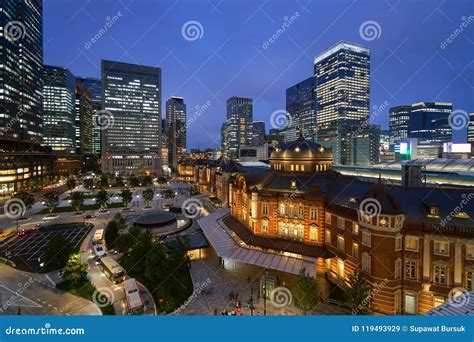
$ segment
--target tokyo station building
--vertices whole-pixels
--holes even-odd
[[[297,275],[300,267],[305,267],[308,273],[314,276],[320,286],[322,300],[327,301],[336,288],[345,288],[350,272],[358,271],[372,285],[372,310],[384,314],[423,314],[462,292],[473,290],[474,260],[474,194],[468,189],[441,187],[408,187],[366,182],[354,177],[342,175],[332,170],[332,151],[307,140],[300,136],[298,140],[277,147],[271,155],[269,167],[248,167],[232,161],[219,160],[215,161],[198,160],[182,162],[177,169],[187,180],[197,184],[201,192],[210,194],[220,199],[223,209],[204,218],[200,224],[210,244],[219,255],[271,269],[284,270]],[[231,252],[223,250],[218,243],[225,237],[215,235],[215,231],[226,231],[236,243]],[[220,225],[222,230],[208,229]]]

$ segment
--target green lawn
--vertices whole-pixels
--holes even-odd
[[[75,207],[69,206],[67,207],[58,207],[53,210],[53,213],[59,213],[76,211]],[[94,204],[92,205],[84,205],[82,206],[80,211],[93,210],[97,210],[101,208],[98,204]],[[119,208],[124,207],[123,201],[118,203],[114,203],[106,205],[108,209],[113,208]],[[41,211],[37,214],[49,214],[50,212],[48,208],[46,208]]]

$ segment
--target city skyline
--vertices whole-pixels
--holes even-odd
[[[387,102],[391,108],[406,103],[444,101],[453,103],[453,108],[470,112],[473,106],[472,99],[465,95],[473,84],[468,76],[473,64],[467,52],[472,40],[468,31],[458,36],[450,43],[444,42],[462,23],[462,2],[446,6],[431,3],[415,4],[400,3],[394,6],[384,3],[374,5],[370,2],[323,4],[328,13],[340,13],[325,19],[315,2],[285,6],[280,1],[268,7],[263,3],[235,8],[234,2],[219,5],[217,9],[202,7],[189,13],[184,3],[162,2],[146,12],[133,0],[124,7],[122,2],[115,6],[93,5],[82,3],[65,6],[61,4],[45,4],[45,64],[68,65],[74,75],[84,77],[98,77],[100,58],[160,67],[163,71],[163,98],[182,96],[187,99],[188,108],[194,108],[210,101],[211,105],[204,114],[211,120],[200,120],[189,127],[189,148],[218,146],[220,142],[220,126],[225,118],[225,100],[231,96],[248,97],[254,99],[254,120],[264,120],[270,130],[269,120],[271,113],[285,108],[285,89],[312,75],[314,57],[342,39],[369,47],[371,51],[371,92],[370,109]],[[362,24],[374,20],[380,28],[375,37],[365,37],[359,32]],[[181,29],[192,20],[199,22],[197,39],[190,37],[186,41]],[[138,18],[148,24],[149,29],[135,36],[133,22]],[[388,107],[372,122],[388,128]],[[89,14],[87,28],[73,16],[77,11]],[[94,42],[89,42],[107,22],[111,26]],[[411,20],[422,21],[422,26],[415,28],[405,24]],[[59,54],[57,50],[67,41],[67,46],[76,47]],[[269,40],[284,23],[285,29],[275,40]],[[58,25],[67,25],[75,35],[67,31],[59,33]],[[465,136],[456,132],[456,140],[464,140]],[[236,15],[230,21],[225,14],[231,12]],[[163,15],[150,19],[157,10]],[[179,17],[171,15],[177,11],[183,12]],[[59,10],[65,13],[60,19],[57,14]],[[343,19],[345,25],[336,25]],[[81,24],[82,30],[73,29]],[[48,16],[55,16],[54,20],[48,20]],[[195,134],[203,130],[207,134]],[[238,20],[245,24],[237,26]]]

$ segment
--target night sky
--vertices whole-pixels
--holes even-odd
[[[288,87],[313,75],[313,57],[338,42],[344,40],[364,45],[371,49],[371,108],[383,106],[382,113],[375,115],[374,122],[388,129],[388,107],[422,101],[452,101],[455,109],[474,112],[474,17],[474,6],[472,0],[459,1],[377,0],[368,1],[308,0],[289,1],[235,0],[183,0],[179,1],[149,0],[44,0],[44,60],[46,64],[67,66],[75,76],[100,77],[100,59],[106,59],[162,67],[162,104],[172,95],[183,96],[188,107],[188,118],[193,116],[197,106],[208,104],[208,108],[188,127],[188,148],[218,147],[220,143],[220,127],[226,116],[225,101],[231,95],[254,98],[254,120],[266,120],[268,131],[271,113],[285,108],[285,92]],[[190,21],[198,21],[198,36],[182,34],[183,25]],[[359,33],[363,23],[375,28],[375,35]],[[104,33],[99,33],[106,25],[108,19],[111,24]],[[451,34],[454,38],[450,44],[445,41]],[[455,136],[459,142],[464,137],[463,133]],[[276,33],[288,22],[283,33]],[[90,41],[96,35],[100,38],[95,43]],[[276,38],[271,44],[269,40],[274,34]]]

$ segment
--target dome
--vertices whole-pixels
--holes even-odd
[[[329,171],[332,167],[332,152],[331,148],[327,148],[317,143],[307,141],[300,133],[300,137],[297,140],[277,146],[269,158],[273,169],[284,171],[301,171],[305,172],[324,171]]]

